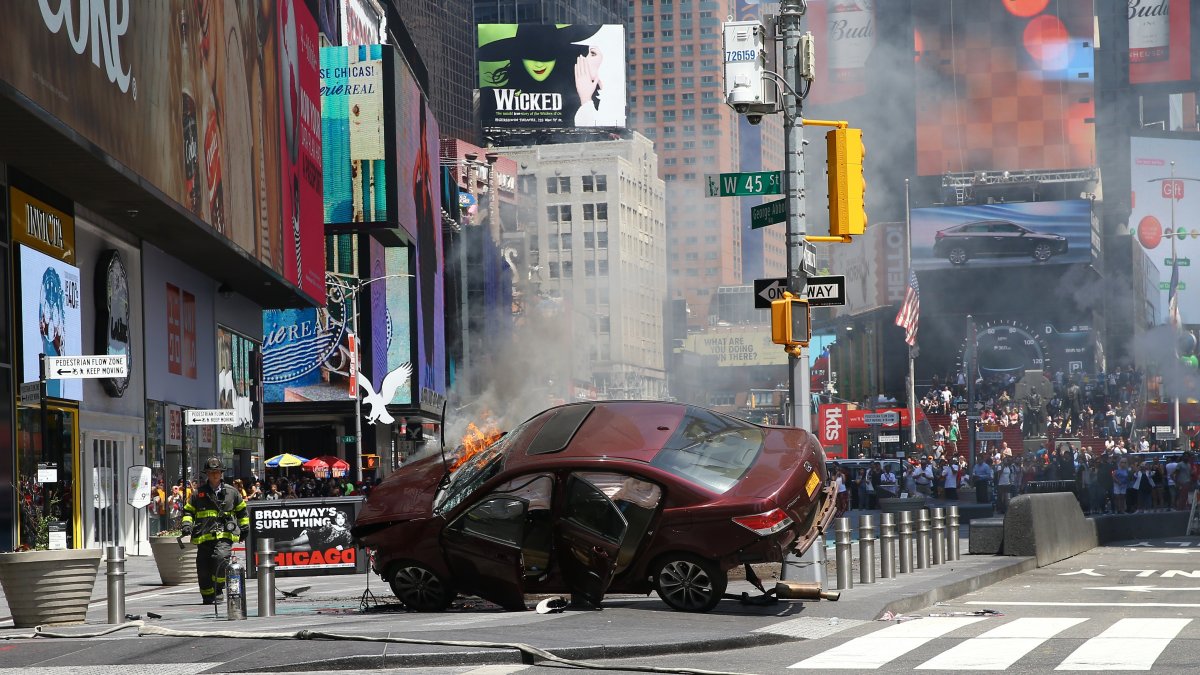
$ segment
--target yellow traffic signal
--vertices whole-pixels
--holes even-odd
[[[827,146],[828,195],[830,234],[834,236],[863,235],[867,222],[865,207],[865,177],[863,171],[863,163],[865,155],[861,129],[837,128],[826,133]]]
[[[790,354],[791,348],[807,345],[811,336],[809,309],[808,302],[785,291],[781,299],[772,300],[771,304],[772,330],[772,342],[787,347]]]

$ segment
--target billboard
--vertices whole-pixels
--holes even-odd
[[[912,266],[917,270],[993,267],[1017,268],[1038,265],[1088,264],[1092,262],[1094,234],[1090,200],[1065,200],[1058,201],[1011,203],[913,209],[911,213],[911,244]]]
[[[284,87],[279,54],[288,40],[279,34],[283,18],[299,27],[312,25],[311,11],[299,0],[265,13],[246,11],[241,3],[206,0],[145,3],[113,0],[104,2],[20,2],[6,8],[0,42],[0,77],[43,111],[79,133],[84,144],[114,159],[210,226],[214,232],[294,285],[302,282],[291,267],[296,259],[296,237],[283,211],[282,161],[279,142],[283,100],[317,100],[316,81],[303,78]],[[321,236],[319,231],[301,230],[301,239]],[[296,55],[306,60],[297,32]]]
[[[982,170],[1079,168],[1094,165],[1095,150],[1094,129],[1094,24],[1092,0],[1060,0],[1056,2],[1002,2],[972,3],[970,11],[948,12],[945,0],[913,0],[916,62],[916,109],[917,173],[923,175]]]
[[[624,127],[626,123],[625,56],[624,25],[478,24],[477,54],[481,121],[484,129],[555,129],[585,127]]]
[[[353,299],[345,292],[344,287],[354,285],[355,279],[329,273],[327,277],[327,303],[323,307],[263,311],[263,399],[264,403],[352,400],[349,391],[349,336],[354,309]]]
[[[1200,142],[1176,137],[1169,138],[1131,137],[1130,176],[1132,198],[1130,220],[1131,233],[1159,271],[1160,306],[1165,313],[1173,256],[1178,257],[1180,288],[1178,309],[1185,324],[1200,323],[1200,295],[1189,291],[1200,287],[1200,231],[1195,227],[1200,210]]]
[[[293,240],[282,248],[292,253],[283,259],[285,278],[297,284],[306,295],[320,303],[325,298],[324,226],[321,216],[323,202],[321,112],[319,65],[320,40],[316,20],[305,7],[303,0],[282,0],[277,4],[279,39],[279,79],[281,88],[280,121],[282,196],[281,200],[285,235]]]
[[[39,354],[50,356],[82,356],[80,275],[77,267],[21,244],[20,253],[21,339],[23,362],[22,382],[37,382],[40,376]],[[82,400],[82,379],[66,379],[62,380],[46,380],[46,394],[50,397]]]
[[[370,223],[389,221],[387,189],[389,183],[384,125],[384,59],[392,57],[392,50],[376,45],[321,48],[320,83],[324,178],[324,223]]]
[[[788,365],[788,355],[780,345],[772,343],[770,332],[767,328],[761,327],[756,329],[736,330],[688,335],[684,343],[684,350],[704,356],[714,356],[719,367],[740,366],[767,366]]]
[[[1128,0],[1129,68],[1130,83],[1135,85],[1155,83],[1188,81],[1192,79],[1191,10],[1191,0]]]

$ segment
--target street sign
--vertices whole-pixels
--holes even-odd
[[[128,377],[127,356],[121,355],[57,356],[45,356],[46,379],[72,379],[77,378],[88,379],[111,378],[121,378]]]
[[[770,278],[768,279],[756,279],[754,282],[754,296],[755,308],[760,309],[771,309],[771,300],[783,299],[783,294],[787,289],[787,278]]]
[[[814,276],[817,272],[817,263],[815,247],[811,243],[805,242],[804,245],[801,266],[806,276]]]
[[[1003,440],[1003,432],[997,431],[977,431],[976,436],[977,440],[984,441],[994,441]]]
[[[894,411],[887,411],[882,413],[868,413],[864,414],[863,419],[864,423],[871,425],[891,425],[898,424],[900,420],[899,414]]]
[[[751,207],[751,229],[757,229],[772,224],[782,223],[786,220],[787,214],[786,198]]]
[[[810,306],[841,306],[846,304],[845,276],[813,276],[808,278],[804,295],[807,299]]]
[[[782,193],[781,173],[777,171],[755,172],[706,174],[706,196],[711,197],[744,196],[773,195]]]
[[[25,382],[20,385],[20,403],[23,405],[36,405],[40,402],[41,384],[37,381]]]
[[[236,410],[232,408],[224,409],[191,409],[185,410],[185,425],[226,425],[231,426],[236,424]]]
[[[1156,434],[1172,433],[1175,429],[1169,425],[1155,425],[1153,431]]]
[[[879,438],[879,442],[884,443],[900,443],[900,435],[880,435]]]

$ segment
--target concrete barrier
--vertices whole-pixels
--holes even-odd
[[[1077,500],[1072,493],[1021,494],[1010,501],[1004,524],[1004,555],[1035,556],[1038,568],[1069,558],[1098,546],[1097,528],[1095,522],[1084,517]]]

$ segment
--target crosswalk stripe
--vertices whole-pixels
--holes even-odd
[[[1061,663],[1055,670],[1149,670],[1163,651],[1192,619],[1127,618],[1119,620],[1099,635],[1085,642]]]
[[[892,625],[865,636],[855,638],[788,667],[798,669],[872,669],[877,668],[941,636],[976,622],[981,621],[984,617],[930,617]]]
[[[1084,622],[1087,618],[1019,618],[958,644],[917,667],[921,670],[1004,670],[1050,638],[1067,629]]]

